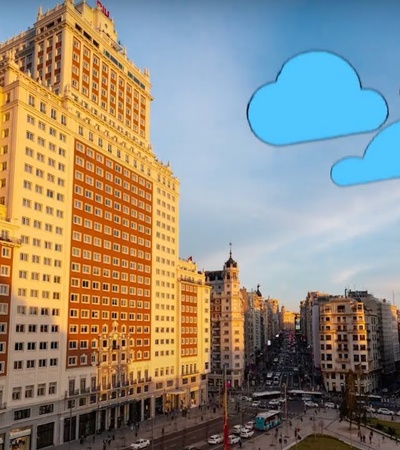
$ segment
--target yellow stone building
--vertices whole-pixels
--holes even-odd
[[[170,167],[157,159],[150,142],[150,78],[148,69],[141,70],[128,58],[126,49],[120,44],[110,12],[97,2],[96,6],[67,0],[44,13],[40,7],[34,25],[0,45],[0,203],[4,209],[4,221],[10,224],[20,245],[13,247],[13,262],[1,265],[0,314],[1,353],[7,357],[0,358],[0,439],[5,445],[18,444],[18,450],[33,450],[73,440],[101,429],[112,429],[126,422],[148,419],[184,402],[198,405],[205,397],[205,379],[208,369],[207,348],[208,332],[203,329],[207,318],[209,289],[194,264],[179,261],[179,184]],[[186,275],[195,281],[184,281]]]

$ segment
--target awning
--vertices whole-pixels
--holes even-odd
[[[186,392],[186,391],[181,389],[175,389],[171,391],[167,391],[166,394],[174,394],[172,395],[185,394]]]
[[[15,439],[21,437],[27,436],[31,434],[31,428],[23,430],[19,429],[11,430],[9,435],[10,439]]]

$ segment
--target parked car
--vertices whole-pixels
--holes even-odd
[[[389,415],[395,415],[393,414],[395,413],[387,408],[379,408],[377,411],[378,414]]]
[[[253,407],[258,407],[260,405],[261,401],[257,400],[255,401],[253,401],[251,405]]]
[[[276,399],[272,399],[270,402],[269,400],[268,407],[272,407],[279,406],[281,402],[279,401],[281,400]]]
[[[325,408],[335,409],[335,403],[331,402],[326,402],[325,404]]]
[[[130,445],[130,449],[131,448],[135,450],[139,450],[147,447],[150,446],[150,440],[146,439],[139,439]]]
[[[267,407],[268,407],[266,402],[260,402],[259,407],[259,408],[263,409],[267,409]]]
[[[232,434],[228,436],[228,440],[229,444],[234,444],[239,443],[240,439],[240,437],[238,435]]]
[[[240,434],[240,437],[243,438],[251,438],[254,434],[254,430],[251,430],[247,428],[244,428]]]
[[[319,405],[316,403],[312,401],[305,401],[304,404],[306,407],[314,408],[313,407],[317,408]]]
[[[377,412],[376,409],[370,406],[368,406],[367,408],[366,406],[366,411],[370,413],[375,413]]]
[[[223,442],[223,438],[222,436],[217,434],[218,435],[213,435],[208,438],[208,443],[211,444],[219,444]]]

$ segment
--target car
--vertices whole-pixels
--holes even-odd
[[[130,445],[130,448],[137,450],[145,448],[149,446],[150,446],[150,440],[146,439],[139,439]]]
[[[272,399],[270,402],[269,400],[268,407],[275,406],[279,406],[281,402],[279,401],[281,400],[276,399]]]
[[[378,414],[389,415],[395,415],[393,414],[395,413],[387,408],[379,408],[377,411]]]
[[[252,407],[258,407],[260,405],[261,401],[257,400],[255,402],[254,400],[251,404]]]
[[[255,426],[255,422],[253,421],[248,421],[245,425],[245,427],[252,430],[252,428],[253,430]]]
[[[200,448],[195,446],[190,445],[186,447],[182,450],[200,450]]]
[[[240,434],[240,437],[243,438],[251,438],[254,434],[254,430],[251,430],[247,428],[244,428]]]
[[[335,403],[331,402],[326,402],[325,404],[325,408],[335,409]]]
[[[314,408],[313,407],[317,408],[319,405],[316,403],[312,401],[305,401],[304,404],[306,407]]]
[[[267,403],[262,401],[261,403],[260,401],[259,408],[263,409],[267,409],[268,408]]]
[[[239,436],[234,434],[230,434],[228,437],[228,443],[231,444],[235,444],[240,442],[240,438]]]
[[[223,442],[223,437],[221,435],[215,434],[217,435],[213,435],[208,438],[208,443],[211,444],[219,444]]]
[[[234,425],[232,429],[232,433],[235,434],[240,435],[240,434],[245,428],[244,426],[240,425]]]

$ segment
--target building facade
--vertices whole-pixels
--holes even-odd
[[[110,14],[99,2],[93,7],[83,2],[66,1],[45,13],[40,7],[34,26],[0,45],[0,106],[1,110],[0,183],[1,226],[6,240],[0,238],[1,256],[7,260],[1,266],[2,311],[0,369],[0,436],[7,447],[33,450],[73,440],[101,429],[112,429],[126,422],[152,418],[168,409],[199,403],[204,397],[205,376],[210,367],[206,353],[208,334],[203,325],[210,307],[207,303],[209,289],[195,267],[179,261],[179,184],[169,165],[159,161],[152,150],[149,133],[151,96],[149,71],[135,66],[120,43]],[[177,276],[191,272],[191,282]]]
[[[224,265],[223,270],[206,272],[206,282],[211,288],[211,370],[208,377],[210,390],[218,391],[222,385],[223,373],[226,368],[227,383],[233,388],[238,388],[242,386],[244,381],[245,359],[245,342],[244,307],[245,303],[240,286],[238,262],[234,261],[230,252],[229,258]]]
[[[397,310],[396,306],[391,304],[384,299],[381,300],[375,297],[367,291],[353,291],[349,290],[347,293],[348,296],[364,303],[369,308],[373,310],[377,314],[380,334],[380,347],[383,379],[387,383],[393,383],[395,379],[397,365],[400,360],[400,350],[397,331]]]
[[[267,337],[270,341],[279,334],[280,330],[279,311],[279,300],[275,299],[268,298],[265,303],[267,310]]]
[[[245,300],[245,364],[247,368],[255,364],[256,364],[256,355],[265,348],[267,344],[267,310],[264,299],[259,289],[257,285],[257,290],[248,292],[244,287],[242,290],[242,295]]]
[[[377,314],[362,302],[346,297],[336,297],[320,306],[319,333],[321,360],[321,371],[324,385],[327,391],[340,392],[345,388],[345,376],[350,370],[357,373],[357,389],[359,394],[372,393],[380,386],[381,368],[381,360],[379,342],[379,324]]]

